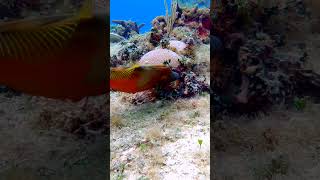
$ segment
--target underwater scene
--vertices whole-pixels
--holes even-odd
[[[111,179],[210,179],[210,97],[209,93],[210,81],[210,1],[176,1],[156,0],[150,1],[138,0],[134,1],[126,0],[110,0],[110,90],[110,107],[111,127],[110,134],[111,162],[110,167]]]
[[[212,28],[211,33],[211,103],[212,112],[211,128],[212,136],[211,141],[212,169],[211,178],[214,179],[274,180],[301,179],[320,179],[319,133],[320,125],[320,57],[320,1],[316,0],[213,0],[211,7]]]
[[[107,94],[108,90],[107,75],[107,63],[108,45],[106,33],[107,21],[107,8],[103,2],[97,2],[93,8],[93,0],[57,0],[51,1],[29,0],[0,0],[0,180],[52,180],[57,179],[76,180],[97,180],[106,179],[107,139],[108,139],[106,127],[109,114]]]
[[[44,180],[157,179],[212,179],[216,180],[261,179],[320,179],[320,136],[319,132],[320,126],[320,0],[205,0],[135,0],[107,0],[0,0],[0,180]]]

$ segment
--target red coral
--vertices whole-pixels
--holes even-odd
[[[206,16],[207,17],[202,18],[201,23],[204,28],[208,30],[211,28],[211,24],[210,17]]]
[[[200,39],[205,39],[209,37],[209,32],[210,34],[209,30],[206,29],[201,26],[198,28],[198,34]]]

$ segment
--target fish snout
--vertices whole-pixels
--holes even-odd
[[[180,75],[176,72],[175,71],[171,71],[170,80],[171,81],[175,81],[180,79]]]

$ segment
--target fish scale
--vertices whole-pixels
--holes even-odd
[[[134,65],[133,67],[127,68],[111,68],[110,75],[110,88],[115,91],[118,91],[130,93],[134,93],[154,88],[154,87],[165,82],[169,82],[176,79],[171,78],[174,77],[173,72],[170,67],[163,65]]]

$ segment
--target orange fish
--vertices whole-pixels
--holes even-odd
[[[110,87],[112,90],[130,93],[134,93],[150,89],[162,84],[170,82],[175,80],[179,78],[178,74],[172,71],[170,67],[163,65],[135,65],[129,68],[111,68],[110,73]]]
[[[0,84],[5,85],[16,90],[33,95],[42,96],[53,98],[79,100],[85,97],[103,94],[108,91],[108,76],[107,57],[108,41],[106,33],[107,23],[107,17],[106,12],[98,14],[94,14],[93,9],[94,4],[92,0],[87,0],[82,9],[78,15],[66,15],[29,19],[18,20],[13,22],[8,22],[0,24]]]

